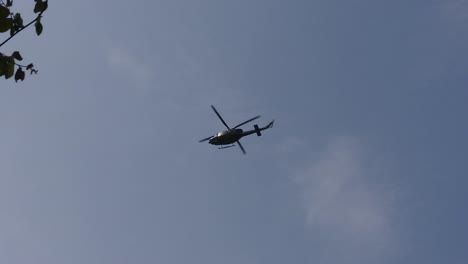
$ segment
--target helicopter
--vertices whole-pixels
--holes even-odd
[[[201,142],[208,141],[209,144],[216,145],[220,145],[219,149],[223,149],[233,147],[235,146],[234,143],[237,143],[243,153],[246,154],[246,152],[239,140],[243,137],[256,133],[258,136],[262,136],[261,131],[268,129],[273,127],[274,120],[264,127],[258,127],[257,123],[254,126],[254,130],[250,130],[244,131],[241,129],[239,127],[257,119],[260,118],[260,115],[254,117],[246,121],[239,124],[232,128],[230,128],[227,124],[213,105],[210,106],[227,129],[223,131],[219,132],[212,136],[203,139],[198,141]]]

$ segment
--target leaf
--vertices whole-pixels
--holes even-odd
[[[43,29],[43,27],[40,21],[41,20],[37,20],[35,24],[35,26],[36,32],[38,36],[42,33]]]
[[[33,68],[34,66],[31,62],[28,66],[27,64],[26,70],[29,70]]]
[[[0,5],[0,18],[7,18],[10,14],[10,10],[6,7],[2,5]]]
[[[3,33],[9,30],[13,27],[13,20],[10,18],[0,18],[0,33]]]
[[[23,22],[23,20],[20,13],[16,13],[14,16],[13,20],[16,25],[20,28],[24,27]]]
[[[11,56],[17,60],[20,61],[23,59],[19,52],[20,51],[17,51],[13,52]]]
[[[3,76],[4,75],[4,71],[3,69],[6,62],[6,58],[1,52],[0,55],[0,76]]]
[[[9,7],[11,7],[13,4],[13,0],[7,0],[6,6]]]
[[[43,2],[44,4],[44,6],[42,12],[46,11],[48,7],[48,0],[47,0]]]
[[[39,13],[43,12],[47,9],[48,5],[47,1],[44,2],[40,1],[36,1],[36,3],[34,9],[34,13]]]
[[[42,9],[42,5],[43,5],[42,1],[36,1],[36,3],[34,7],[34,13],[40,13]]]
[[[5,63],[3,64],[3,68],[5,79],[8,79],[13,76],[14,72],[14,66],[15,66],[14,62],[14,58],[12,57],[6,57]]]
[[[19,80],[24,81],[25,76],[25,72],[22,69],[22,67],[18,67],[18,68],[15,74],[15,82],[17,82]]]

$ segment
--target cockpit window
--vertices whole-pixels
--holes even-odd
[[[217,137],[224,135],[228,133],[228,131],[223,131],[216,134],[216,136],[219,136]]]

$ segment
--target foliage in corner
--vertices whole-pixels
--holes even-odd
[[[35,3],[33,11],[36,17],[32,21],[25,25],[24,24],[21,14],[12,12],[13,0],[0,0],[0,33],[5,33],[9,32],[9,36],[0,44],[0,48],[15,36],[24,29],[34,24],[35,30],[38,36],[42,33],[43,27],[41,20],[43,14],[46,10],[48,6],[48,0],[34,0]],[[15,51],[9,55],[0,52],[0,77],[4,76],[5,79],[10,79],[13,75],[16,82],[19,80],[23,81],[25,78],[25,71],[29,71],[32,74],[37,74],[38,70],[34,69],[34,65],[30,63],[27,65],[19,64],[23,59],[19,51]]]

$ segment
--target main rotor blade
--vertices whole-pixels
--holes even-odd
[[[216,109],[212,104],[211,107],[222,122],[228,129],[230,129],[229,127],[223,119]]]
[[[240,124],[239,124],[233,128],[237,128],[243,125],[259,118],[260,118],[260,115],[257,116],[252,118]]]
[[[241,145],[240,141],[237,141],[238,146],[240,147],[244,155],[246,154],[246,152],[242,145]]]
[[[204,139],[198,141],[200,142],[200,143],[208,140],[214,137],[215,136],[211,136]]]

